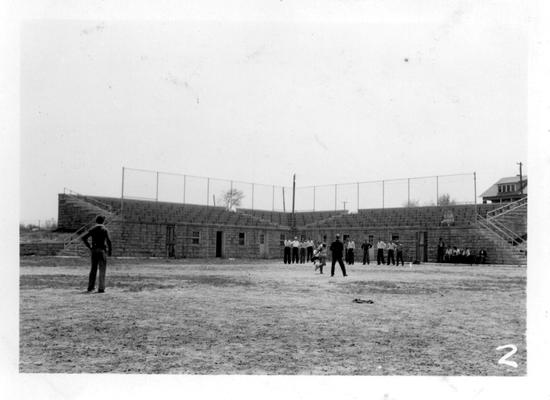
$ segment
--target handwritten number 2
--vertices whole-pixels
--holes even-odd
[[[496,348],[497,351],[502,350],[508,348],[512,350],[499,359],[498,364],[502,364],[510,366],[515,368],[519,367],[517,363],[513,361],[508,361],[508,358],[515,354],[517,352],[517,348],[516,346],[512,344],[507,344],[509,345],[503,345]]]

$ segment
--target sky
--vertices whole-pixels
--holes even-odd
[[[524,161],[523,173],[527,175],[527,27],[519,6],[497,9],[471,2],[456,2],[456,6],[411,14],[406,18],[371,19],[327,12],[308,15],[280,11],[271,17],[252,13],[221,18],[204,16],[180,20],[28,20],[20,26],[20,220],[57,218],[57,194],[68,188],[81,194],[121,196],[122,166],[289,187],[295,173],[298,187],[303,186],[464,173],[463,182],[471,190],[472,173],[476,171],[478,195],[501,177],[519,174],[517,162]],[[154,175],[127,174],[126,197],[153,197]],[[335,207],[331,190],[317,198],[317,207]],[[131,188],[132,181],[147,181],[146,195]],[[339,196],[337,208],[356,197],[351,193]],[[303,209],[310,207],[311,192],[302,194]],[[261,205],[255,207],[272,208],[268,200]]]

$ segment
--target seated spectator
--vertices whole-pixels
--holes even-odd
[[[473,257],[469,248],[466,248],[464,252],[464,262],[471,265],[473,264]]]
[[[456,255],[456,263],[462,263],[463,261],[463,250],[461,248],[457,248]]]
[[[452,250],[451,246],[447,246],[447,248],[445,252],[444,259],[444,260],[446,263],[450,263],[451,262],[452,254],[453,253]]]
[[[452,250],[451,259],[451,263],[455,263],[457,262],[458,254],[458,250],[456,246],[454,246]]]
[[[486,263],[487,253],[484,249],[481,249],[479,252],[478,259],[478,263],[483,264],[485,264]]]

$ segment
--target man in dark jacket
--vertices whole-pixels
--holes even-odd
[[[108,231],[103,223],[105,219],[103,216],[99,216],[95,219],[97,224],[86,233],[82,238],[83,242],[91,251],[91,269],[89,277],[88,292],[92,292],[94,289],[98,266],[99,266],[99,272],[98,293],[104,293],[105,289],[105,280],[107,260],[107,255],[111,257],[112,250],[112,246]],[[93,239],[91,246],[88,241],[89,236]]]
[[[444,242],[442,238],[439,238],[439,240],[437,248],[437,261],[438,263],[442,263],[444,261],[445,249],[446,247]]]
[[[347,276],[345,266],[342,259],[343,255],[343,249],[344,251],[343,245],[339,238],[341,237],[338,233],[336,236],[336,240],[331,244],[330,249],[332,253],[332,258],[331,277],[334,276],[335,268],[335,264],[337,260],[342,271],[344,277]]]
[[[370,264],[369,251],[369,249],[373,246],[365,239],[364,243],[360,246],[363,250],[363,265],[368,264]]]

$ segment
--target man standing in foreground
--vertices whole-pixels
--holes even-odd
[[[107,259],[107,255],[111,257],[112,250],[112,246],[108,231],[103,224],[105,219],[103,216],[97,216],[96,221],[97,224],[86,233],[82,238],[83,242],[91,251],[91,269],[89,277],[88,292],[92,292],[94,289],[98,266],[99,266],[99,272],[98,293],[104,293],[105,289],[105,280]],[[92,241],[92,245],[89,244],[88,239],[91,235]]]
[[[334,275],[335,269],[335,264],[337,260],[342,271],[344,277],[347,276],[345,267],[342,259],[343,255],[343,249],[344,251],[343,245],[339,238],[340,236],[338,233],[336,236],[336,240],[331,244],[330,249],[332,253],[332,258],[331,277],[335,276]]]

